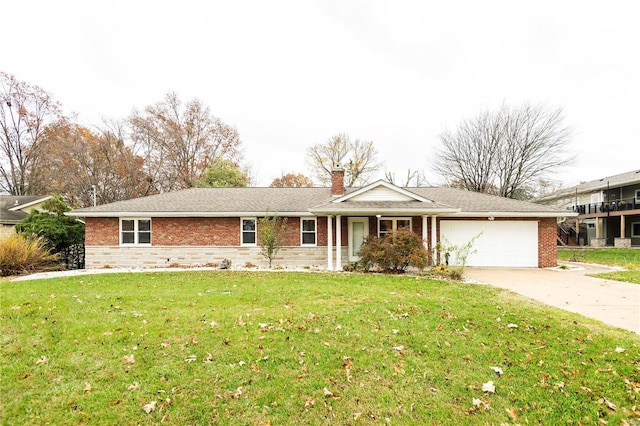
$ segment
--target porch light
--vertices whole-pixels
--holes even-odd
[[[377,214],[376,216],[379,220],[381,218],[381,214]]]

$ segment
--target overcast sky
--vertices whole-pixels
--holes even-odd
[[[0,56],[0,68],[21,80],[41,86],[61,102],[66,114],[76,113],[81,124],[99,124],[101,117],[117,119],[162,100],[167,91],[175,91],[184,101],[197,98],[210,107],[212,114],[239,130],[247,164],[252,168],[259,184],[265,186],[284,172],[308,173],[305,161],[306,148],[339,133],[374,142],[386,168],[401,176],[408,169],[424,171],[434,185],[440,181],[430,172],[432,153],[440,144],[439,135],[462,120],[504,103],[518,105],[527,102],[565,110],[566,124],[575,128],[571,148],[579,158],[557,176],[567,185],[640,169],[640,1],[390,1],[189,1],[49,1],[3,1],[0,10],[4,41]]]

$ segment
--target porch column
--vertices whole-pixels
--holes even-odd
[[[428,227],[427,216],[423,214],[422,219],[422,235],[423,245],[426,250],[429,251],[428,240]]]
[[[600,238],[601,238],[600,222],[600,218],[596,218],[595,221],[595,238],[599,239]]]
[[[625,215],[621,215],[620,220],[621,220],[621,224],[620,233],[621,238],[625,238]]]
[[[434,266],[437,265],[437,244],[436,237],[437,239],[436,224],[436,215],[432,215],[431,218],[431,247],[432,259],[432,263]]]
[[[336,218],[336,261],[335,270],[342,270],[341,247],[341,215],[337,215]]]
[[[333,256],[332,249],[333,244],[332,237],[332,216],[328,214],[327,219],[327,270],[333,270]]]

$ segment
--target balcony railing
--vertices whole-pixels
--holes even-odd
[[[640,200],[633,198],[628,198],[626,199],[617,199],[610,202],[605,202],[577,205],[573,206],[573,211],[581,215],[613,212],[617,212],[640,209]]]

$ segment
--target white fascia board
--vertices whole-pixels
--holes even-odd
[[[331,201],[333,203],[340,203],[347,200],[359,195],[367,192],[379,186],[383,186],[389,189],[421,202],[429,203],[433,203],[433,200],[427,199],[415,193],[395,185],[383,180],[378,180],[355,191],[348,194],[343,195]]]
[[[119,212],[93,212],[71,211],[64,214],[68,216],[89,218],[96,217],[100,218],[113,217],[129,217],[133,218],[138,217],[173,217],[177,218],[188,217],[210,217],[214,218],[231,217],[249,217],[264,216],[265,211],[257,212],[181,212],[144,212],[140,211],[134,212],[125,211]],[[282,217],[315,216],[306,210],[305,212],[269,212],[270,215],[277,215]]]
[[[310,209],[311,213],[318,215],[342,215],[359,216],[357,215],[373,216],[378,214],[385,215],[405,215],[409,216],[432,215],[451,215],[459,212],[459,209],[417,209],[371,208],[349,209],[337,209],[324,208],[320,209]]]
[[[451,215],[451,217],[466,217],[471,218],[476,217],[515,217],[519,218],[540,217],[575,217],[579,215],[577,213],[569,212],[509,212],[501,211],[499,212],[461,212]]]
[[[31,206],[36,205],[52,198],[52,196],[45,196],[45,197],[38,199],[28,203],[18,205],[8,209],[8,210],[13,211],[18,211]]]

